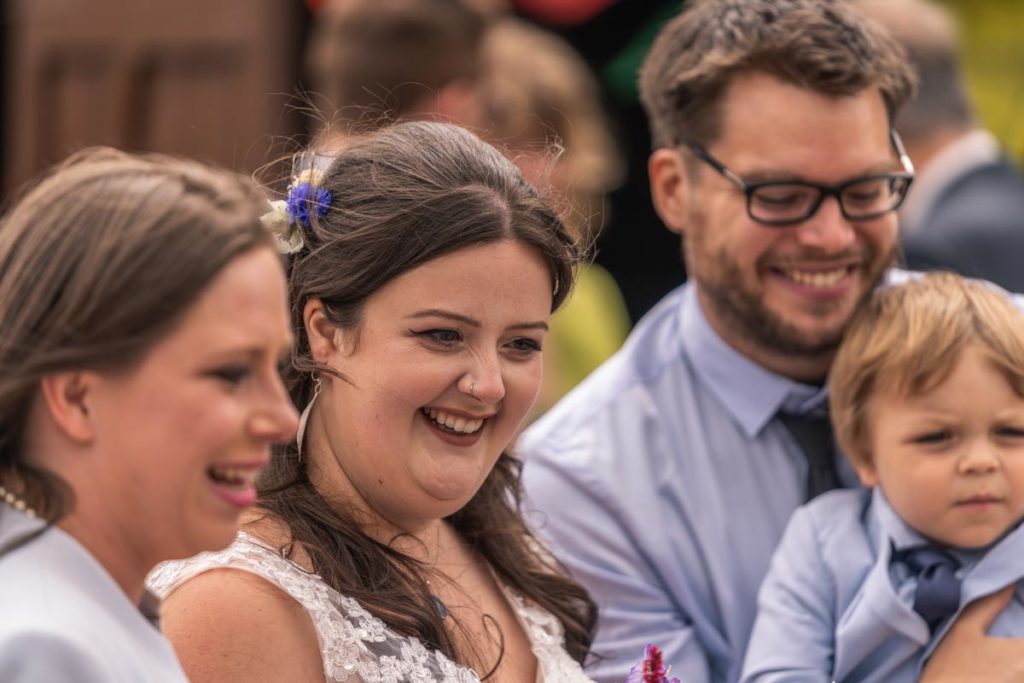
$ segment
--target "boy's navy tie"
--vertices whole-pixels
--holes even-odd
[[[913,607],[928,623],[932,629],[944,618],[955,613],[959,607],[961,594],[961,580],[955,576],[961,564],[950,554],[930,545],[914,547],[898,552],[896,557],[902,560],[917,576],[917,586],[914,599]]]

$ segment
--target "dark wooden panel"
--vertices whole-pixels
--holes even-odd
[[[298,133],[302,122],[285,107],[299,75],[302,5],[288,0],[6,0],[6,61],[4,187],[10,189],[47,165],[84,146],[97,144],[183,154],[249,173],[265,162],[274,141]]]
[[[115,117],[111,74],[114,58],[111,48],[95,45],[69,46],[54,49],[40,60],[32,93],[36,115],[29,129],[33,134],[24,141],[37,151],[37,156],[44,159],[59,159],[71,151],[88,144],[119,144],[121,140],[114,126]]]

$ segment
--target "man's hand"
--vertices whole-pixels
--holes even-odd
[[[993,621],[1012,598],[1015,586],[1010,586],[1000,592],[979,600],[967,607],[953,625],[924,668],[920,683],[955,683],[984,681],[988,683],[1024,681],[1024,638],[1004,638],[988,636],[986,632]]]

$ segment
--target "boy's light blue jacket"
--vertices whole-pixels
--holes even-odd
[[[897,516],[880,490],[838,490],[821,496],[794,512],[759,594],[759,610],[744,665],[743,683],[843,681],[852,683],[917,681],[923,664],[966,605],[1016,582],[1017,588],[1013,599],[989,629],[990,636],[1024,636],[1024,525],[1020,525],[964,571],[959,611],[930,634],[926,623],[898,593],[890,574],[891,551],[925,543],[925,539]]]

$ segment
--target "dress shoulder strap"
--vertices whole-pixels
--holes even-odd
[[[160,565],[148,576],[147,586],[162,599],[193,577],[212,569],[229,568],[249,571],[262,577],[297,601],[309,614],[318,636],[324,668],[325,679],[329,682],[390,683],[479,683],[479,679],[470,669],[457,665],[439,652],[428,649],[417,639],[396,634],[355,600],[339,593],[325,583],[317,574],[307,571],[251,535],[240,532],[234,543],[225,550],[201,554],[186,560],[167,562]]]
[[[308,610],[324,596],[317,595],[320,591],[310,590],[311,578],[317,578],[316,583],[327,588],[315,575],[306,571],[254,537],[241,531],[233,543],[222,551],[205,552],[188,559],[161,563],[147,578],[147,586],[161,598],[165,598],[178,587],[190,579],[209,570],[228,568],[244,570],[258,575],[286,593]]]

